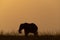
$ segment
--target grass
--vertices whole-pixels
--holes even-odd
[[[40,35],[36,37],[36,36],[31,35],[27,37],[20,35],[15,34],[17,33],[9,34],[10,33],[5,34],[4,36],[2,31],[0,35],[0,40],[60,40],[60,35],[59,34],[57,35],[58,34],[54,35],[50,35],[44,34],[46,35]],[[13,34],[14,34],[14,35],[13,36]]]
[[[19,36],[18,34],[18,36],[14,35],[0,35],[0,40],[60,40],[60,36],[58,35],[53,35],[55,36],[51,35],[41,35],[37,37],[33,36],[32,35],[27,37],[23,36]]]

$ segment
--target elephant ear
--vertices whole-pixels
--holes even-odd
[[[20,28],[23,28],[24,26],[24,24],[22,24],[21,23]]]

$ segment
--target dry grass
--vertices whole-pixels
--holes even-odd
[[[8,33],[4,35],[2,31],[0,34],[0,40],[60,40],[60,35],[59,34],[57,35],[46,35],[48,34],[36,36],[31,35],[27,37],[18,35],[19,34],[13,33]]]

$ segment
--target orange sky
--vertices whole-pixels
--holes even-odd
[[[31,23],[32,22],[36,24],[37,24],[37,25],[39,29],[39,34],[41,32],[42,33],[47,32],[45,33],[49,32],[52,33],[50,32],[56,33],[54,32],[59,32],[60,28],[60,13],[59,15],[60,11],[60,0],[0,0],[0,30],[2,30],[6,32],[7,31],[13,31],[11,30],[17,31],[20,23],[26,22]]]

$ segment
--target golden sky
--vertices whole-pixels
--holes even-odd
[[[17,31],[19,26],[19,24],[26,22],[31,23],[32,22],[36,24],[37,24],[37,25],[39,29],[38,32],[39,30],[39,34],[41,32],[42,33],[47,32],[45,33],[51,32],[56,33],[54,32],[59,32],[60,28],[60,0],[0,0],[0,30],[2,30],[6,32],[7,31],[13,31],[11,30]]]

